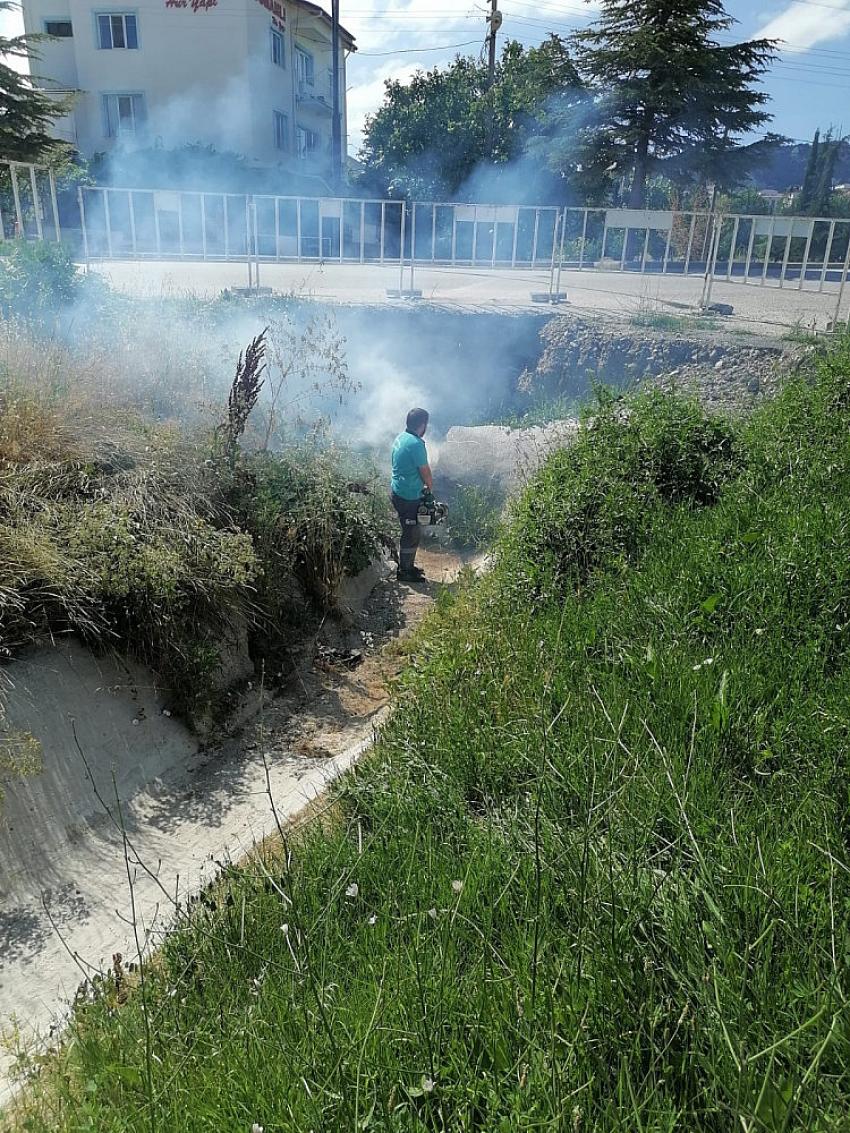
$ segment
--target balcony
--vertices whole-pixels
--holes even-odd
[[[315,85],[302,80],[297,82],[296,89],[296,98],[299,108],[318,111],[323,114],[332,115],[333,111],[330,92],[321,89]]]

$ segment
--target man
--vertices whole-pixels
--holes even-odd
[[[413,408],[407,415],[406,430],[397,437],[392,448],[392,466],[391,499],[400,521],[401,531],[399,562],[397,577],[402,581],[421,581],[425,576],[423,571],[415,566],[415,558],[421,535],[418,512],[423,490],[433,491],[433,480],[423,439],[429,422],[429,412],[420,408]]]

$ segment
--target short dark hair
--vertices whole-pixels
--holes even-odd
[[[425,409],[419,408],[413,408],[408,412],[406,420],[406,426],[407,430],[415,433],[429,422],[429,414]]]

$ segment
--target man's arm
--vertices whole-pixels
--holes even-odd
[[[433,478],[431,469],[429,464],[425,464],[418,469],[421,478],[427,491],[433,491]]]

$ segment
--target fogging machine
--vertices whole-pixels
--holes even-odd
[[[430,491],[424,490],[418,510],[418,523],[422,526],[433,526],[444,522],[448,514],[448,508],[447,504],[435,500],[433,495]]]

